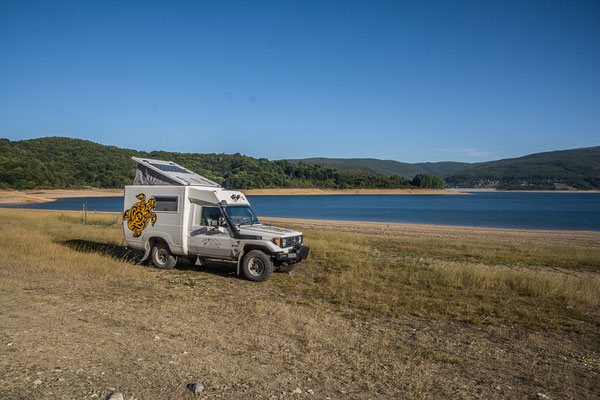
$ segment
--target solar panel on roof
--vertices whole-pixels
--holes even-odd
[[[148,163],[151,165],[163,171],[169,172],[188,173],[186,170],[181,168],[177,166],[163,164],[153,163]]]
[[[170,185],[174,184],[185,185],[194,185],[214,187],[220,188],[219,184],[184,168],[170,161],[146,159],[131,157],[134,161],[138,162],[138,167],[134,180],[134,184],[143,185],[158,185],[165,184]]]

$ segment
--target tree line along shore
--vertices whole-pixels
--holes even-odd
[[[384,176],[366,172],[345,170],[282,160],[272,161],[265,158],[255,158],[237,154],[215,154],[181,153],[158,151],[146,152],[103,145],[84,140],[58,137],[48,137],[14,142],[7,139],[0,139],[0,189],[15,189],[20,190],[40,188],[44,189],[93,187],[104,188],[120,188],[132,182],[136,166],[131,156],[173,161],[228,188],[237,189],[295,188],[342,189],[388,189],[445,188],[445,180],[430,174],[421,174],[409,180],[401,176]]]
[[[326,158],[272,161],[264,158],[255,158],[237,154],[208,154],[155,151],[146,152],[103,145],[84,140],[60,137],[47,137],[37,139],[14,141],[0,138],[0,189],[75,188],[91,187],[106,188],[120,188],[131,182],[136,168],[131,156],[172,160],[228,188],[237,189],[319,189],[323,190],[352,189],[388,189],[441,188],[445,187],[535,191],[540,190],[560,191],[565,190],[600,190],[600,147],[596,147],[540,153],[517,158],[471,164],[467,163],[444,162],[408,164],[389,160],[365,159],[334,159]]]

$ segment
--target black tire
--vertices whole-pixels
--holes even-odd
[[[171,269],[175,266],[177,262],[177,258],[171,252],[167,244],[162,242],[159,242],[154,245],[151,251],[152,264],[156,267],[160,269]]]
[[[242,262],[242,270],[247,279],[258,282],[267,281],[273,272],[273,263],[269,256],[260,250],[253,250],[245,255]]]

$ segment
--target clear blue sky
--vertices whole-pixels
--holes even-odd
[[[201,1],[0,1],[0,136],[15,140],[47,136],[70,136],[118,146],[143,150],[239,153],[272,159],[311,157],[373,157],[411,162],[448,160],[477,161],[519,156],[535,152],[600,145],[600,1]]]

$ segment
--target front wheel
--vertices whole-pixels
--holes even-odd
[[[259,250],[252,250],[243,257],[242,268],[244,274],[250,281],[266,281],[271,276],[274,267],[272,261],[268,255]]]
[[[158,243],[153,246],[151,253],[152,258],[152,262],[154,266],[160,269],[172,269],[176,265],[177,259],[171,252],[167,244],[165,243]]]

